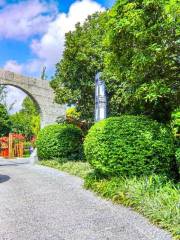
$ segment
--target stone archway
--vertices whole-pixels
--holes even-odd
[[[48,81],[44,80],[27,77],[8,71],[1,69],[0,70],[0,85],[8,85],[16,87],[22,90],[23,91],[33,99],[39,108],[39,109],[41,116],[41,127],[54,123],[57,119],[58,117],[66,115],[65,114],[66,105],[61,105],[54,103],[54,93],[51,87],[50,86]]]

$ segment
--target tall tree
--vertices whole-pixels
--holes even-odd
[[[106,12],[104,13],[97,13],[93,15],[88,17],[88,18],[83,25],[77,24],[75,31],[66,34],[65,50],[63,55],[63,59],[57,64],[56,69],[56,73],[54,78],[51,83],[51,85],[55,91],[56,95],[56,102],[61,103],[76,104],[77,110],[81,112],[82,118],[91,119],[93,118],[94,106],[94,79],[97,72],[102,70],[103,66],[103,56],[105,51],[102,46],[103,36],[106,30],[104,26],[107,20],[107,16]]]
[[[12,115],[11,114],[12,130],[14,132],[20,133],[25,135],[27,139],[31,139],[32,136],[37,136],[38,132],[40,129],[40,118],[38,108],[37,106],[30,97],[26,97],[23,102],[22,107],[22,108],[19,112]]]
[[[118,0],[110,12],[110,19],[108,25],[108,34],[106,39],[106,43],[111,52],[106,57],[106,66],[104,71],[106,76],[106,81],[110,95],[110,104],[112,113],[122,112],[139,113],[147,114],[160,121],[169,121],[171,117],[171,113],[179,104],[180,99],[179,64],[179,53],[180,47],[179,36],[180,30],[179,17],[180,5],[178,0],[153,0],[149,1],[145,0],[122,0]]]
[[[6,108],[3,104],[0,104],[0,137],[7,135],[8,135],[11,129],[11,123],[10,118],[8,112]]]
[[[26,97],[23,102],[22,105],[22,109],[19,111],[27,115],[39,115],[39,111],[38,106],[30,97]]]
[[[180,7],[177,0],[118,0],[112,9],[100,14],[96,14],[89,17],[83,25],[77,24],[74,32],[69,32],[66,36],[66,43],[63,58],[57,65],[55,76],[51,84],[55,91],[56,95],[56,102],[63,103],[76,104],[78,111],[82,112],[82,117],[92,119],[94,110],[94,77],[97,71],[103,72],[103,77],[106,83],[107,89],[110,115],[117,115],[122,113],[139,114],[146,114],[159,121],[166,122],[170,120],[172,111],[178,107],[180,99],[179,66],[179,37],[180,27],[178,15]]]

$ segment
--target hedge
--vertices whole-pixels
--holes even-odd
[[[45,127],[41,130],[38,135],[37,141],[36,141],[38,156],[41,159],[47,159],[45,160],[59,158],[74,160],[77,160],[82,158],[82,130],[77,127],[73,125],[69,124],[56,124]]]
[[[174,144],[174,139],[170,128],[144,116],[123,115],[119,117],[110,117],[95,124],[89,131],[84,143],[85,154],[86,158],[96,171],[108,176],[117,175],[135,176],[146,175],[150,175],[154,173],[160,173],[164,175],[170,175],[175,153]]]

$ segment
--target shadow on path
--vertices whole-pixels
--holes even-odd
[[[15,166],[13,167],[24,165],[30,164],[30,158],[23,158],[19,159],[21,158],[14,159],[10,159],[0,158],[0,167],[8,167]]]
[[[10,180],[10,177],[7,175],[1,175],[0,173],[0,183],[6,182],[6,181]]]
[[[6,163],[4,164],[0,164],[0,167],[7,166],[14,166],[25,165],[29,163]]]

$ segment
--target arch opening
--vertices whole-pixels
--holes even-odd
[[[3,86],[10,89],[6,89],[11,91],[8,91],[12,93],[14,91],[15,93],[15,90],[17,94],[18,93],[17,89],[18,91],[19,89],[19,95],[21,95],[21,98],[25,98],[26,96],[30,98],[33,102],[38,110],[38,111],[42,118],[42,113],[41,108],[38,102],[34,96],[29,92],[25,89],[19,86],[11,84],[0,84],[0,86]],[[22,99],[18,100],[20,99],[16,100],[21,102]],[[20,94],[20,93],[24,93],[25,94]]]
[[[5,157],[13,158],[14,157],[29,157],[31,153],[35,147],[35,141],[40,130],[41,113],[41,109],[38,103],[34,97],[30,93],[19,87],[13,85],[5,84],[0,84],[0,156]]]
[[[55,123],[60,116],[65,116],[65,114],[66,106],[57,104],[54,101],[54,93],[48,81],[40,79],[37,79],[20,75],[3,69],[0,69],[0,85],[8,85],[13,86],[19,89],[20,89],[32,98],[38,107],[40,115],[41,115],[41,127],[43,127],[50,124]]]
[[[51,87],[50,86],[49,82],[41,79],[37,79],[20,75],[3,69],[0,69],[0,86],[5,86],[10,85],[11,87],[15,87],[21,90],[25,93],[31,98],[38,108],[41,121],[40,127],[44,127],[45,126],[56,122],[59,116],[60,117],[65,116],[66,105],[59,105],[54,102],[54,93]],[[17,121],[18,125],[22,120],[21,115],[18,121],[17,119]],[[8,115],[5,110],[0,108],[0,110],[4,111],[3,114]],[[27,119],[25,117],[23,123],[26,126],[24,123],[28,118],[27,114]],[[0,122],[0,128],[2,124]],[[12,144],[12,138],[10,141]],[[7,117],[6,121],[9,118]],[[0,114],[1,118],[2,114]],[[9,127],[7,126],[5,125],[5,127]]]

